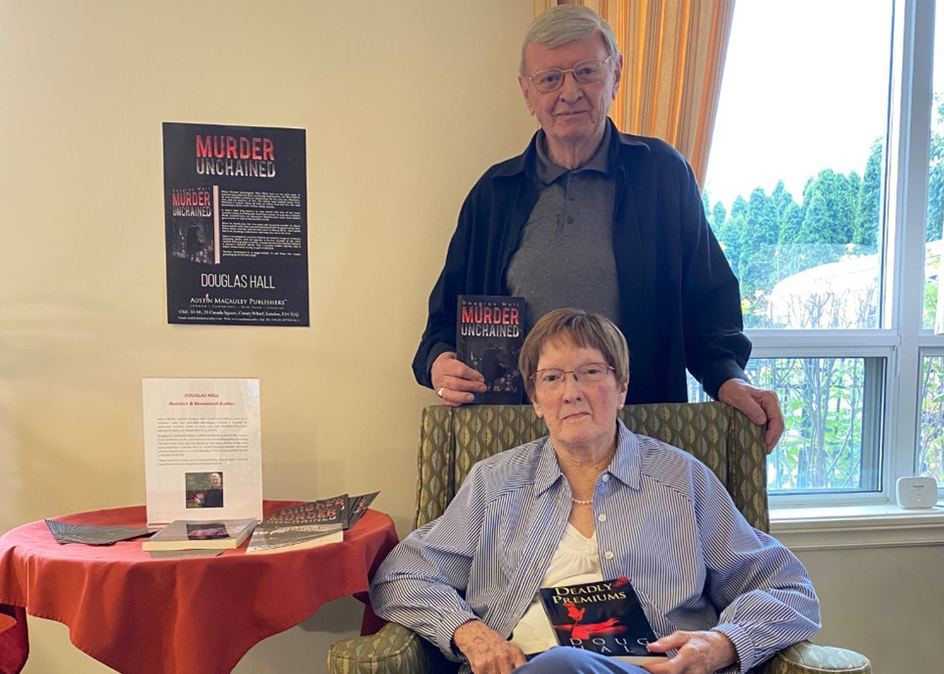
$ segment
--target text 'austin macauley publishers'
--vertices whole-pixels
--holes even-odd
[[[163,123],[168,322],[186,324],[309,326],[305,130],[201,124]]]

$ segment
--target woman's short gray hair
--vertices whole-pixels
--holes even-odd
[[[578,347],[598,349],[608,365],[614,368],[614,374],[619,385],[627,384],[629,380],[629,349],[624,336],[617,326],[608,318],[600,314],[574,308],[560,308],[551,311],[540,318],[529,332],[519,353],[519,369],[529,398],[534,401],[535,389],[533,378],[537,371],[540,356],[546,342],[562,339],[568,340]]]
[[[601,33],[609,56],[617,58],[621,55],[613,29],[606,21],[590,8],[580,5],[558,5],[544,12],[533,21],[525,37],[522,47],[519,73],[525,76],[524,53],[529,44],[536,44],[553,49],[573,41],[585,38],[596,32]]]

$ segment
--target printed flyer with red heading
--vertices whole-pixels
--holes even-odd
[[[168,322],[174,324],[288,326],[309,326],[307,229],[306,130],[164,122],[163,133]]]

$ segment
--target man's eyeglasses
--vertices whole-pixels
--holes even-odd
[[[604,60],[588,60],[575,64],[573,68],[564,70],[555,68],[539,71],[527,77],[538,91],[542,93],[549,93],[558,89],[562,86],[565,74],[569,72],[573,74],[574,79],[580,83],[587,84],[599,81],[605,75],[607,64],[612,59],[611,55]]]
[[[590,384],[599,382],[606,378],[610,372],[616,369],[604,363],[588,363],[580,366],[571,371],[566,371],[555,368],[539,370],[531,377],[537,390],[543,392],[552,392],[562,389],[567,374],[573,374],[575,382],[583,384]]]

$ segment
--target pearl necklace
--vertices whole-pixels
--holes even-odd
[[[583,500],[577,499],[572,497],[571,499],[572,503],[580,505],[592,505],[593,501],[593,499]]]

